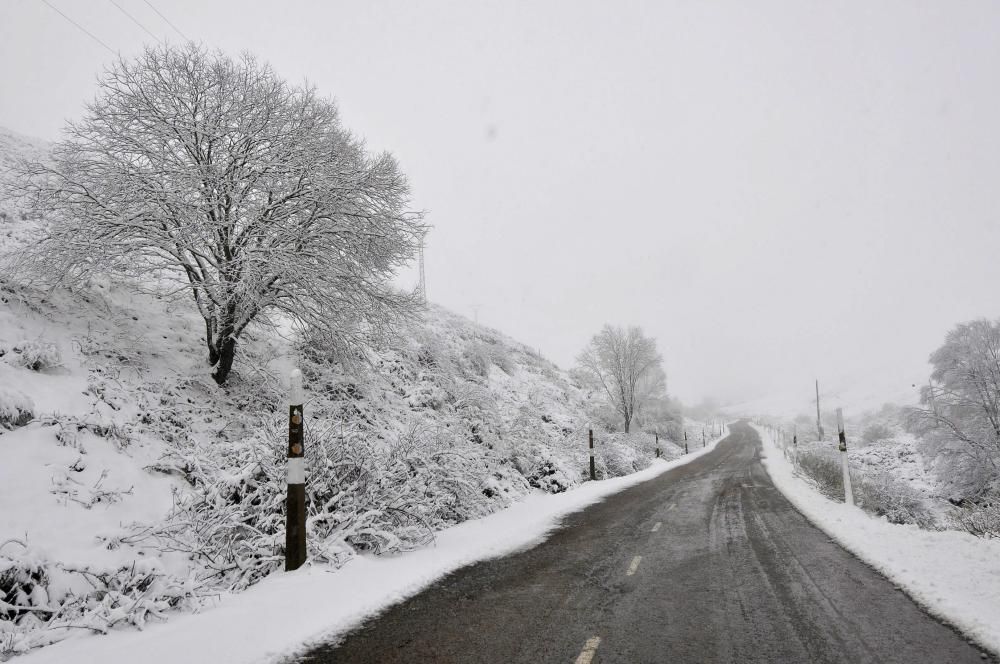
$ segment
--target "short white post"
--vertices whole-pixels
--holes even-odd
[[[843,479],[845,498],[845,504],[850,505],[854,505],[847,451],[847,444],[842,409],[838,408],[836,412],[839,441],[839,449],[842,459]]]

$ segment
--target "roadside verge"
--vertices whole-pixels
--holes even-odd
[[[916,526],[894,524],[823,496],[795,473],[793,466],[765,429],[751,425],[763,441],[763,464],[775,485],[803,515],[846,549],[881,573],[909,595],[929,612],[995,653],[1000,653],[1000,541],[983,539],[959,531],[925,531]]]
[[[344,634],[389,607],[414,595],[444,576],[467,565],[528,549],[544,541],[566,516],[625,489],[651,479],[713,451],[721,436],[703,448],[671,461],[656,460],[648,469],[622,477],[584,484],[560,494],[534,494],[500,512],[438,532],[431,546],[394,556],[358,556],[336,571],[316,564],[294,572],[274,574],[241,594],[222,597],[218,606],[198,614],[176,615],[166,622],[148,625],[143,631],[121,630],[102,637],[68,639],[17,658],[18,664],[56,664],[68,661],[98,661],[108,664],[132,662],[140,658],[144,664],[219,664],[272,663]]]

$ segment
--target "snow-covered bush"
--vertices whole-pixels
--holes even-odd
[[[488,377],[491,361],[489,352],[485,345],[481,343],[476,343],[469,346],[466,350],[465,358],[471,367],[473,372],[480,377]]]
[[[16,654],[61,640],[80,629],[104,633],[119,624],[131,624],[141,629],[150,618],[164,618],[167,611],[177,608],[193,609],[201,605],[201,593],[194,578],[181,579],[166,572],[156,559],[139,560],[123,566],[109,569],[70,565],[48,559],[43,552],[31,548],[18,539],[0,543],[0,657]]]
[[[827,497],[837,499],[843,499],[843,479],[841,462],[832,456],[816,451],[800,451],[795,458],[795,463],[797,471],[813,482],[818,490]]]
[[[63,363],[60,350],[55,344],[38,339],[39,340],[26,340],[13,347],[13,352],[19,356],[19,364],[33,371],[39,371],[61,367]]]
[[[888,426],[882,423],[875,422],[867,426],[864,430],[862,436],[862,441],[866,444],[873,444],[881,440],[885,440],[893,438],[893,432]]]
[[[541,446],[535,446],[530,453],[522,457],[515,457],[515,464],[530,486],[549,493],[560,493],[577,483],[577,479],[581,473],[580,469],[573,467],[564,460],[556,457],[548,448]]]
[[[926,529],[937,529],[939,526],[933,512],[929,509],[925,500],[915,489],[886,472],[864,473],[856,467],[851,467],[852,488],[856,504],[866,512],[879,516],[884,516],[890,523],[913,524]],[[841,501],[844,497],[842,461],[832,452],[813,450],[801,450],[794,457],[797,471],[811,481],[822,494],[834,500]]]
[[[623,476],[643,469],[651,465],[654,454],[652,443],[652,436],[641,434],[618,434],[602,434],[595,442],[596,453],[595,462],[599,477],[604,478]]]
[[[12,429],[26,424],[33,419],[35,407],[31,399],[19,391],[8,387],[0,387],[0,428]]]
[[[938,529],[938,524],[932,511],[928,509],[924,499],[919,493],[906,483],[897,480],[887,473],[882,472],[873,475],[858,473],[853,488],[857,505],[864,510],[877,516],[884,516],[890,523],[905,524],[914,524],[925,529]],[[853,479],[856,473],[852,473]]]
[[[987,538],[993,538],[1000,537],[1000,504],[989,502],[990,503],[976,504],[962,508],[954,515],[954,523],[958,528],[978,537]]]
[[[307,432],[307,525],[311,559],[339,565],[357,551],[388,553],[412,549],[431,541],[435,530],[495,511],[526,490],[526,481],[511,468],[506,471],[500,460],[465,446],[447,432],[412,430],[383,445],[354,429],[345,432],[323,429]],[[242,589],[278,568],[284,556],[285,444],[282,430],[277,425],[248,440],[179,449],[160,465],[170,464],[192,484],[192,492],[178,496],[173,511],[162,526],[138,528],[128,543],[153,543],[165,549],[183,551],[200,560],[226,588]]]

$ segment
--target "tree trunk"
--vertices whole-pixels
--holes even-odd
[[[210,355],[210,362],[214,355],[216,361],[211,364],[216,368],[212,375],[217,384],[222,385],[228,377],[231,371],[235,355],[236,339],[230,335],[226,335],[217,348],[209,347]]]

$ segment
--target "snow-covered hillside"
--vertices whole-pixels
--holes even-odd
[[[0,658],[68,637],[166,617],[170,611],[197,608],[223,594],[245,589],[281,567],[284,540],[285,450],[287,376],[295,365],[305,374],[310,560],[336,569],[359,554],[407,551],[429,544],[440,529],[497,512],[530,493],[560,493],[587,479],[587,395],[566,373],[522,344],[433,305],[386,343],[362,356],[343,357],[342,351],[307,344],[261,328],[243,335],[233,375],[222,389],[211,378],[203,342],[204,328],[192,305],[95,279],[72,292],[43,292],[9,274],[0,280]],[[650,466],[655,452],[652,435],[608,436],[598,431],[597,464],[600,477],[628,474]],[[0,259],[28,240],[37,224],[6,203]],[[4,132],[0,151],[35,150],[45,147]],[[661,439],[663,456],[677,459],[683,449]]]

